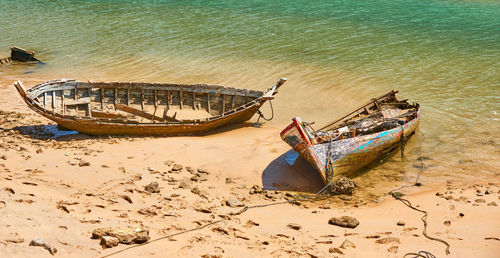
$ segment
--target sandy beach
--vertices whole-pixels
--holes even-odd
[[[309,165],[299,159],[292,167],[283,158],[289,148],[279,137],[280,127],[269,124],[257,129],[248,123],[205,136],[183,137],[98,137],[82,135],[71,135],[54,138],[44,128],[53,123],[27,109],[10,83],[2,82],[0,100],[0,213],[1,219],[0,246],[5,257],[52,257],[47,249],[28,245],[34,238],[41,238],[57,250],[56,257],[99,257],[112,254],[116,257],[170,257],[175,256],[206,257],[401,257],[407,253],[429,252],[438,257],[496,257],[500,251],[500,208],[500,181],[497,173],[492,179],[447,180],[422,176],[423,185],[406,187],[398,191],[417,208],[427,211],[427,235],[447,241],[451,254],[445,255],[446,245],[423,236],[422,213],[412,209],[387,194],[388,190],[402,185],[396,178],[380,179],[377,185],[384,186],[383,180],[393,181],[380,191],[363,187],[368,184],[358,177],[353,179],[362,187],[352,196],[337,196],[295,201],[296,198],[313,197],[313,193],[322,188],[322,182]],[[91,239],[93,231],[98,228],[128,226],[141,227],[149,231],[150,243],[123,250],[136,245],[121,244],[112,248],[102,248],[99,240]],[[354,229],[328,224],[331,217],[351,216],[360,222]],[[241,211],[243,207],[284,202],[277,205],[249,209],[240,215],[229,215]],[[212,222],[218,222],[201,229],[174,236],[167,236],[205,225]]]

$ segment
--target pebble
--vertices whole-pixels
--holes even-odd
[[[183,166],[179,164],[175,164],[172,168],[171,170],[174,171],[179,171],[183,169]]]
[[[50,252],[50,254],[55,255],[53,254],[57,253],[57,249],[56,248],[51,246],[51,245],[41,238],[36,237],[30,242],[29,246],[38,246],[42,247]]]
[[[207,169],[203,168],[199,168],[197,169],[198,173],[206,174],[209,174],[209,171]]]
[[[226,205],[232,208],[239,207],[244,207],[245,205],[240,200],[236,199],[229,199],[227,200],[226,201]]]
[[[105,236],[109,236],[114,237],[118,239],[120,243],[126,244],[137,243],[143,243],[149,241],[150,237],[149,236],[149,230],[141,227],[135,227],[130,226],[126,227],[117,227],[99,228],[95,229],[92,233],[92,239],[100,239]]]
[[[396,243],[400,244],[400,239],[395,237],[384,237],[386,238],[377,239],[375,242],[379,244]]]
[[[447,220],[449,221],[445,221],[442,223],[446,226],[450,226],[451,225],[451,221]]]
[[[491,202],[486,205],[490,206],[497,206],[496,202]]]
[[[300,225],[295,223],[291,223],[286,226],[289,228],[295,230],[299,230],[303,227]]]
[[[355,244],[350,241],[346,239],[341,245],[340,248],[346,249],[349,248],[356,248]]]
[[[391,253],[397,253],[398,249],[398,246],[393,246],[387,249],[387,251]]]
[[[160,191],[158,182],[151,182],[151,183],[145,186],[144,187],[147,192],[154,193],[159,193]]]
[[[397,224],[399,226],[405,226],[405,222],[403,221],[398,221]]]
[[[104,248],[110,248],[118,245],[119,243],[119,239],[115,237],[109,236],[102,236],[100,243],[100,245]]]
[[[335,247],[331,247],[330,249],[329,247],[329,253],[331,253],[344,254],[340,249]]]
[[[359,221],[356,218],[348,216],[343,216],[341,217],[333,217],[329,220],[329,224],[338,226],[343,227],[350,228],[354,228],[358,226],[359,225]]]
[[[478,203],[484,203],[487,202],[483,199],[476,199],[475,202]]]
[[[82,160],[80,160],[78,164],[80,167],[89,166],[90,166],[90,162]]]

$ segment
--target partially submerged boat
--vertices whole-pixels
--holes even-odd
[[[40,62],[39,60],[34,57],[35,53],[35,52],[24,49],[16,46],[12,46],[11,49],[11,53],[10,57],[2,58],[0,58],[0,65],[10,63],[14,61],[19,62],[25,62],[23,63],[30,62]]]
[[[125,82],[100,82],[67,80],[63,79],[45,82],[26,90],[20,81],[13,83],[23,99],[32,110],[54,121],[60,126],[86,134],[97,135],[185,135],[202,134],[224,125],[240,123],[250,119],[266,101],[272,100],[277,93],[279,88],[287,80],[283,78],[265,92],[253,90],[201,84],[172,84]]]
[[[368,103],[358,108],[346,115],[317,130],[313,129],[311,125],[303,121],[298,117],[292,119],[292,123],[281,132],[281,138],[295,150],[299,155],[310,163],[319,173],[325,183],[330,183],[335,178],[342,175],[347,176],[357,171],[394,150],[414,134],[418,126],[420,118],[420,106],[416,103],[411,104],[406,100],[398,100],[396,89],[386,94],[373,99]]]

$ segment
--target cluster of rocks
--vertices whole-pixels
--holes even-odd
[[[129,226],[127,227],[117,227],[99,228],[95,229],[92,233],[92,239],[100,239],[100,243],[103,248],[110,248],[116,246],[120,243],[125,244],[134,244],[144,243],[150,240],[149,230],[141,227],[133,227]]]

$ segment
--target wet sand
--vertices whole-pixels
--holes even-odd
[[[278,138],[281,127],[266,124],[260,129],[247,124],[202,137],[94,137],[83,135],[64,136],[54,139],[44,131],[46,126],[53,123],[29,110],[22,102],[9,82],[2,82],[0,100],[0,228],[0,245],[5,257],[51,257],[50,252],[40,247],[29,246],[29,242],[36,237],[42,238],[58,249],[56,256],[73,257],[95,257],[107,255],[130,246],[121,244],[114,248],[102,249],[98,240],[91,239],[91,233],[95,228],[121,226],[141,226],[148,229],[152,240],[200,226],[224,218],[221,222],[196,231],[157,241],[119,253],[116,257],[142,256],[147,257],[189,256],[222,257],[288,256],[311,257],[400,257],[409,252],[428,251],[439,257],[445,257],[445,245],[422,236],[423,225],[420,214],[386,194],[390,189],[401,185],[403,174],[377,178],[365,173],[371,182],[361,176],[354,179],[361,187],[353,196],[338,196],[251,209],[238,216],[226,216],[232,212],[240,211],[243,207],[229,207],[227,201],[245,205],[269,204],[301,197],[304,192],[313,193],[322,188],[321,180],[305,162],[298,160],[292,167],[284,160],[289,147]],[[423,174],[421,187],[408,187],[400,190],[413,205],[428,212],[428,234],[450,243],[450,257],[495,257],[500,251],[500,208],[500,182],[498,174],[490,179],[448,180],[436,178],[429,179]],[[329,218],[349,215],[359,220],[359,226],[353,229],[330,225]],[[153,182],[159,182],[159,192],[153,193],[146,191],[145,186]],[[255,194],[254,184],[267,190]],[[355,247],[344,244],[348,239]]]

